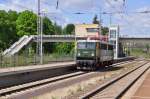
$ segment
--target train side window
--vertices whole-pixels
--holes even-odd
[[[102,49],[106,50],[107,48],[107,44],[101,44],[100,48],[101,46],[101,50]]]
[[[108,50],[113,50],[113,46],[112,45],[108,45]]]

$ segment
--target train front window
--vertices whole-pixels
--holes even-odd
[[[85,49],[86,47],[86,42],[78,42],[77,46],[79,50],[80,49]]]
[[[86,44],[86,48],[89,49],[95,49],[96,44],[94,43],[96,42],[87,42]]]
[[[94,42],[78,42],[78,46],[77,44],[78,49],[95,49],[96,43]]]

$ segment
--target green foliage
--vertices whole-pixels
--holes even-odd
[[[150,58],[150,53],[145,52],[144,49],[140,48],[135,48],[131,49],[131,56],[139,57],[146,58]]]
[[[109,31],[109,28],[107,27],[102,27],[102,35],[108,35]]]
[[[50,21],[51,20],[46,17],[44,17],[43,22],[43,33],[46,35],[54,35],[55,29],[55,27],[54,27],[52,22]]]
[[[62,34],[63,35],[62,31],[63,31],[61,26],[60,26],[55,23],[54,24],[55,32],[54,30],[56,36],[57,35],[61,35]]]
[[[36,14],[35,14],[32,12],[27,10],[22,12],[21,12],[18,17],[16,21],[16,25],[17,29],[18,30],[17,35],[21,37],[21,36],[26,35],[32,35],[36,34],[37,30],[37,19],[36,21],[37,17]]]
[[[47,42],[49,43],[45,43],[43,44],[44,52],[45,53],[53,53],[55,51],[56,45],[55,43],[51,43]]]
[[[146,50],[146,53],[149,53],[150,46],[148,45],[150,44],[146,44],[145,46]]]
[[[93,19],[93,24],[99,24],[99,23],[97,15],[95,15]]]
[[[55,52],[56,50],[56,53],[63,54],[68,54],[72,52],[70,51],[72,51],[74,47],[74,43],[60,43],[62,44],[57,44],[56,48]]]
[[[69,24],[64,28],[63,32],[64,36],[66,34],[74,34],[75,27],[74,24]]]
[[[75,44],[74,46],[74,43],[57,43],[56,46],[55,50],[57,54],[58,53],[63,54],[63,53],[68,54],[73,52]],[[74,24],[69,24],[65,27],[64,27],[63,31],[63,35],[73,34],[74,32],[75,27]]]
[[[16,20],[18,16],[17,12],[13,11],[9,11],[7,12],[3,10],[0,10],[0,50],[3,50],[7,48],[17,40],[17,38],[16,31],[17,33],[16,28]]]
[[[31,11],[28,11],[28,10],[18,13],[15,11],[11,11],[11,10],[7,12],[3,10],[0,10],[0,50],[4,50],[9,47],[21,37],[24,35],[36,35],[37,33],[37,15]],[[48,35],[61,35],[73,34],[74,32],[74,28],[75,28],[73,24],[68,24],[63,30],[61,26],[60,26],[55,23],[53,24],[51,20],[48,17],[44,17],[43,20],[43,34]],[[54,43],[44,43],[43,46],[44,48],[44,52],[49,53],[55,52],[64,53],[73,53],[74,43]],[[32,53],[35,52],[36,48],[36,43],[32,44]]]

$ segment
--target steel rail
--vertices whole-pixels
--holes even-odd
[[[87,99],[91,98],[91,97],[96,95],[98,93],[104,90],[113,84],[125,77],[137,70],[148,63],[150,62],[146,62],[136,68],[131,70],[126,73],[119,76],[120,77],[115,78],[108,82],[100,86],[86,94],[80,97],[80,99]],[[115,99],[119,99],[119,96],[120,98],[127,89],[126,87],[126,89],[118,94]],[[139,77],[145,72],[145,71],[149,69],[150,67],[149,67],[145,70],[144,71],[144,72],[142,72],[140,76]],[[138,78],[134,80],[135,81],[131,83],[133,84]],[[128,88],[130,87],[129,85]]]

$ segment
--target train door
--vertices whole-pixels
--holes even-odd
[[[98,42],[96,42],[96,62],[99,63],[100,63],[100,43]]]

